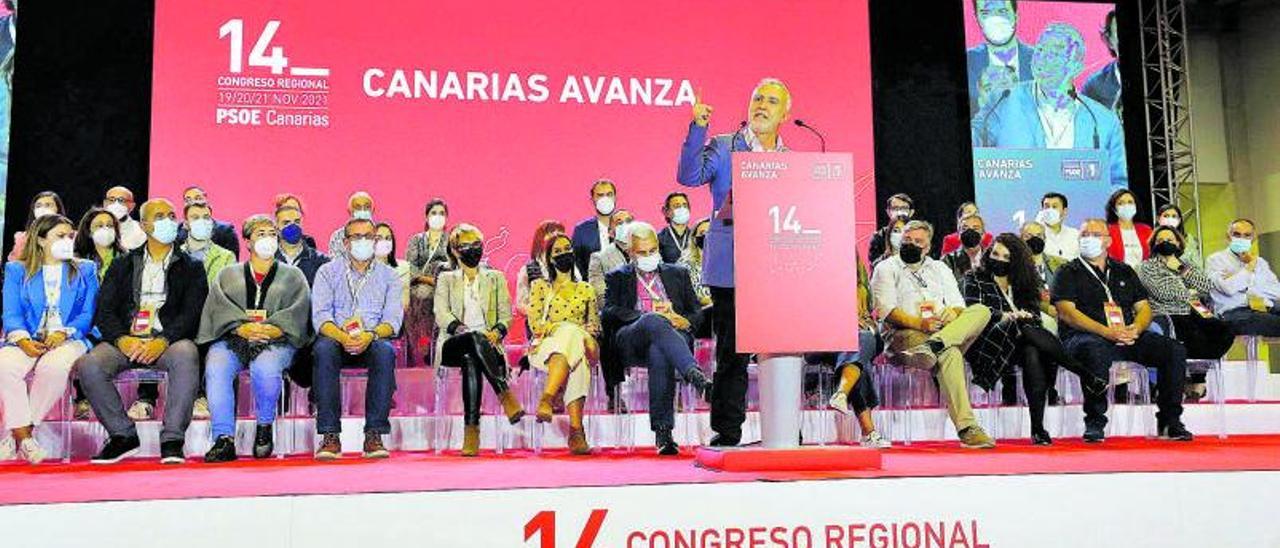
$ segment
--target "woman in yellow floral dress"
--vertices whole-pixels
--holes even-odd
[[[528,322],[534,337],[529,356],[530,365],[547,373],[547,381],[536,412],[538,422],[549,422],[553,415],[553,402],[562,387],[571,428],[568,444],[572,454],[590,454],[583,426],[583,408],[590,385],[590,360],[599,353],[595,338],[600,332],[599,316],[594,290],[590,284],[576,277],[571,239],[563,234],[553,234],[545,246],[544,258],[549,270],[549,277],[532,283]]]

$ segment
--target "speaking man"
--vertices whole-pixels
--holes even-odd
[[[704,248],[703,283],[710,288],[713,303],[712,318],[716,342],[717,368],[714,375],[711,402],[711,424],[716,434],[710,442],[711,446],[736,446],[741,439],[741,427],[746,417],[747,355],[736,353],[732,210],[732,174],[731,155],[733,151],[782,152],[787,151],[779,135],[781,124],[788,119],[792,97],[785,84],[777,79],[767,78],[760,81],[752,92],[747,111],[747,122],[735,133],[707,138],[707,129],[714,108],[697,99],[693,108],[693,118],[681,151],[677,179],[683,185],[692,187],[708,185],[712,194],[714,213]]]

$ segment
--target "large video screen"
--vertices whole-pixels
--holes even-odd
[[[4,215],[7,199],[7,187],[12,99],[17,21],[17,8],[18,0],[1,0],[0,5],[0,235],[4,230]]]
[[[306,229],[324,249],[331,233],[347,220],[346,199],[353,190],[368,190],[376,201],[375,219],[393,222],[400,245],[424,227],[424,205],[435,196],[448,201],[451,225],[463,221],[480,226],[488,241],[486,260],[512,279],[527,259],[533,231],[540,219],[555,218],[570,226],[594,214],[588,187],[598,178],[611,178],[618,186],[618,206],[662,228],[664,195],[683,188],[676,181],[678,159],[696,97],[714,107],[710,133],[733,134],[745,119],[752,89],[763,77],[782,79],[792,94],[791,119],[799,118],[824,133],[828,151],[852,152],[859,187],[857,219],[874,220],[872,123],[867,1],[834,0],[799,3],[777,0],[743,4],[662,0],[643,4],[535,2],[452,2],[222,1],[172,0],[156,5],[150,195],[179,199],[186,185],[203,185],[219,219],[236,222],[253,213],[268,213],[277,192],[301,194],[306,208]],[[791,150],[819,151],[818,137],[788,122],[780,135]],[[708,189],[688,189],[694,220],[711,215]],[[872,229],[868,222],[860,232],[864,244]]]
[[[998,0],[965,0],[968,81],[972,132],[976,198],[990,232],[1015,230],[1026,221],[1036,220],[1041,196],[1048,192],[1060,192],[1071,199],[1067,224],[1077,226],[1085,217],[1100,216],[1113,188],[1129,186],[1122,120],[1121,79],[1118,62],[1118,42],[1114,4],[1098,3]]]

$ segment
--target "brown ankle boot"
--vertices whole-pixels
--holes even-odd
[[[469,425],[464,427],[464,437],[461,455],[467,457],[473,457],[479,455],[480,437],[480,427],[477,425],[473,426]]]
[[[589,455],[591,451],[586,439],[584,430],[580,428],[575,428],[571,430],[568,440],[568,444],[571,454],[576,455]]]
[[[553,408],[553,400],[555,396],[548,394],[543,394],[537,407],[536,414],[537,421],[543,423],[548,423],[552,421],[554,413]]]
[[[517,424],[524,416],[525,412],[522,406],[515,396],[509,389],[500,394],[500,398],[503,409],[511,424]]]

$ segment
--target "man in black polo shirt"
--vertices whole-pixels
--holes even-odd
[[[1189,442],[1193,436],[1181,423],[1181,399],[1185,382],[1186,351],[1182,344],[1173,339],[1146,331],[1152,319],[1147,292],[1131,267],[1107,257],[1106,251],[1111,241],[1105,220],[1089,219],[1081,226],[1080,257],[1063,266],[1056,276],[1052,289],[1052,300],[1058,310],[1061,337],[1067,352],[1105,379],[1113,361],[1132,361],[1158,370],[1158,406],[1157,421],[1161,438]],[[1107,401],[1104,395],[1085,392],[1084,398],[1085,426],[1084,442],[1102,442],[1105,435]]]

